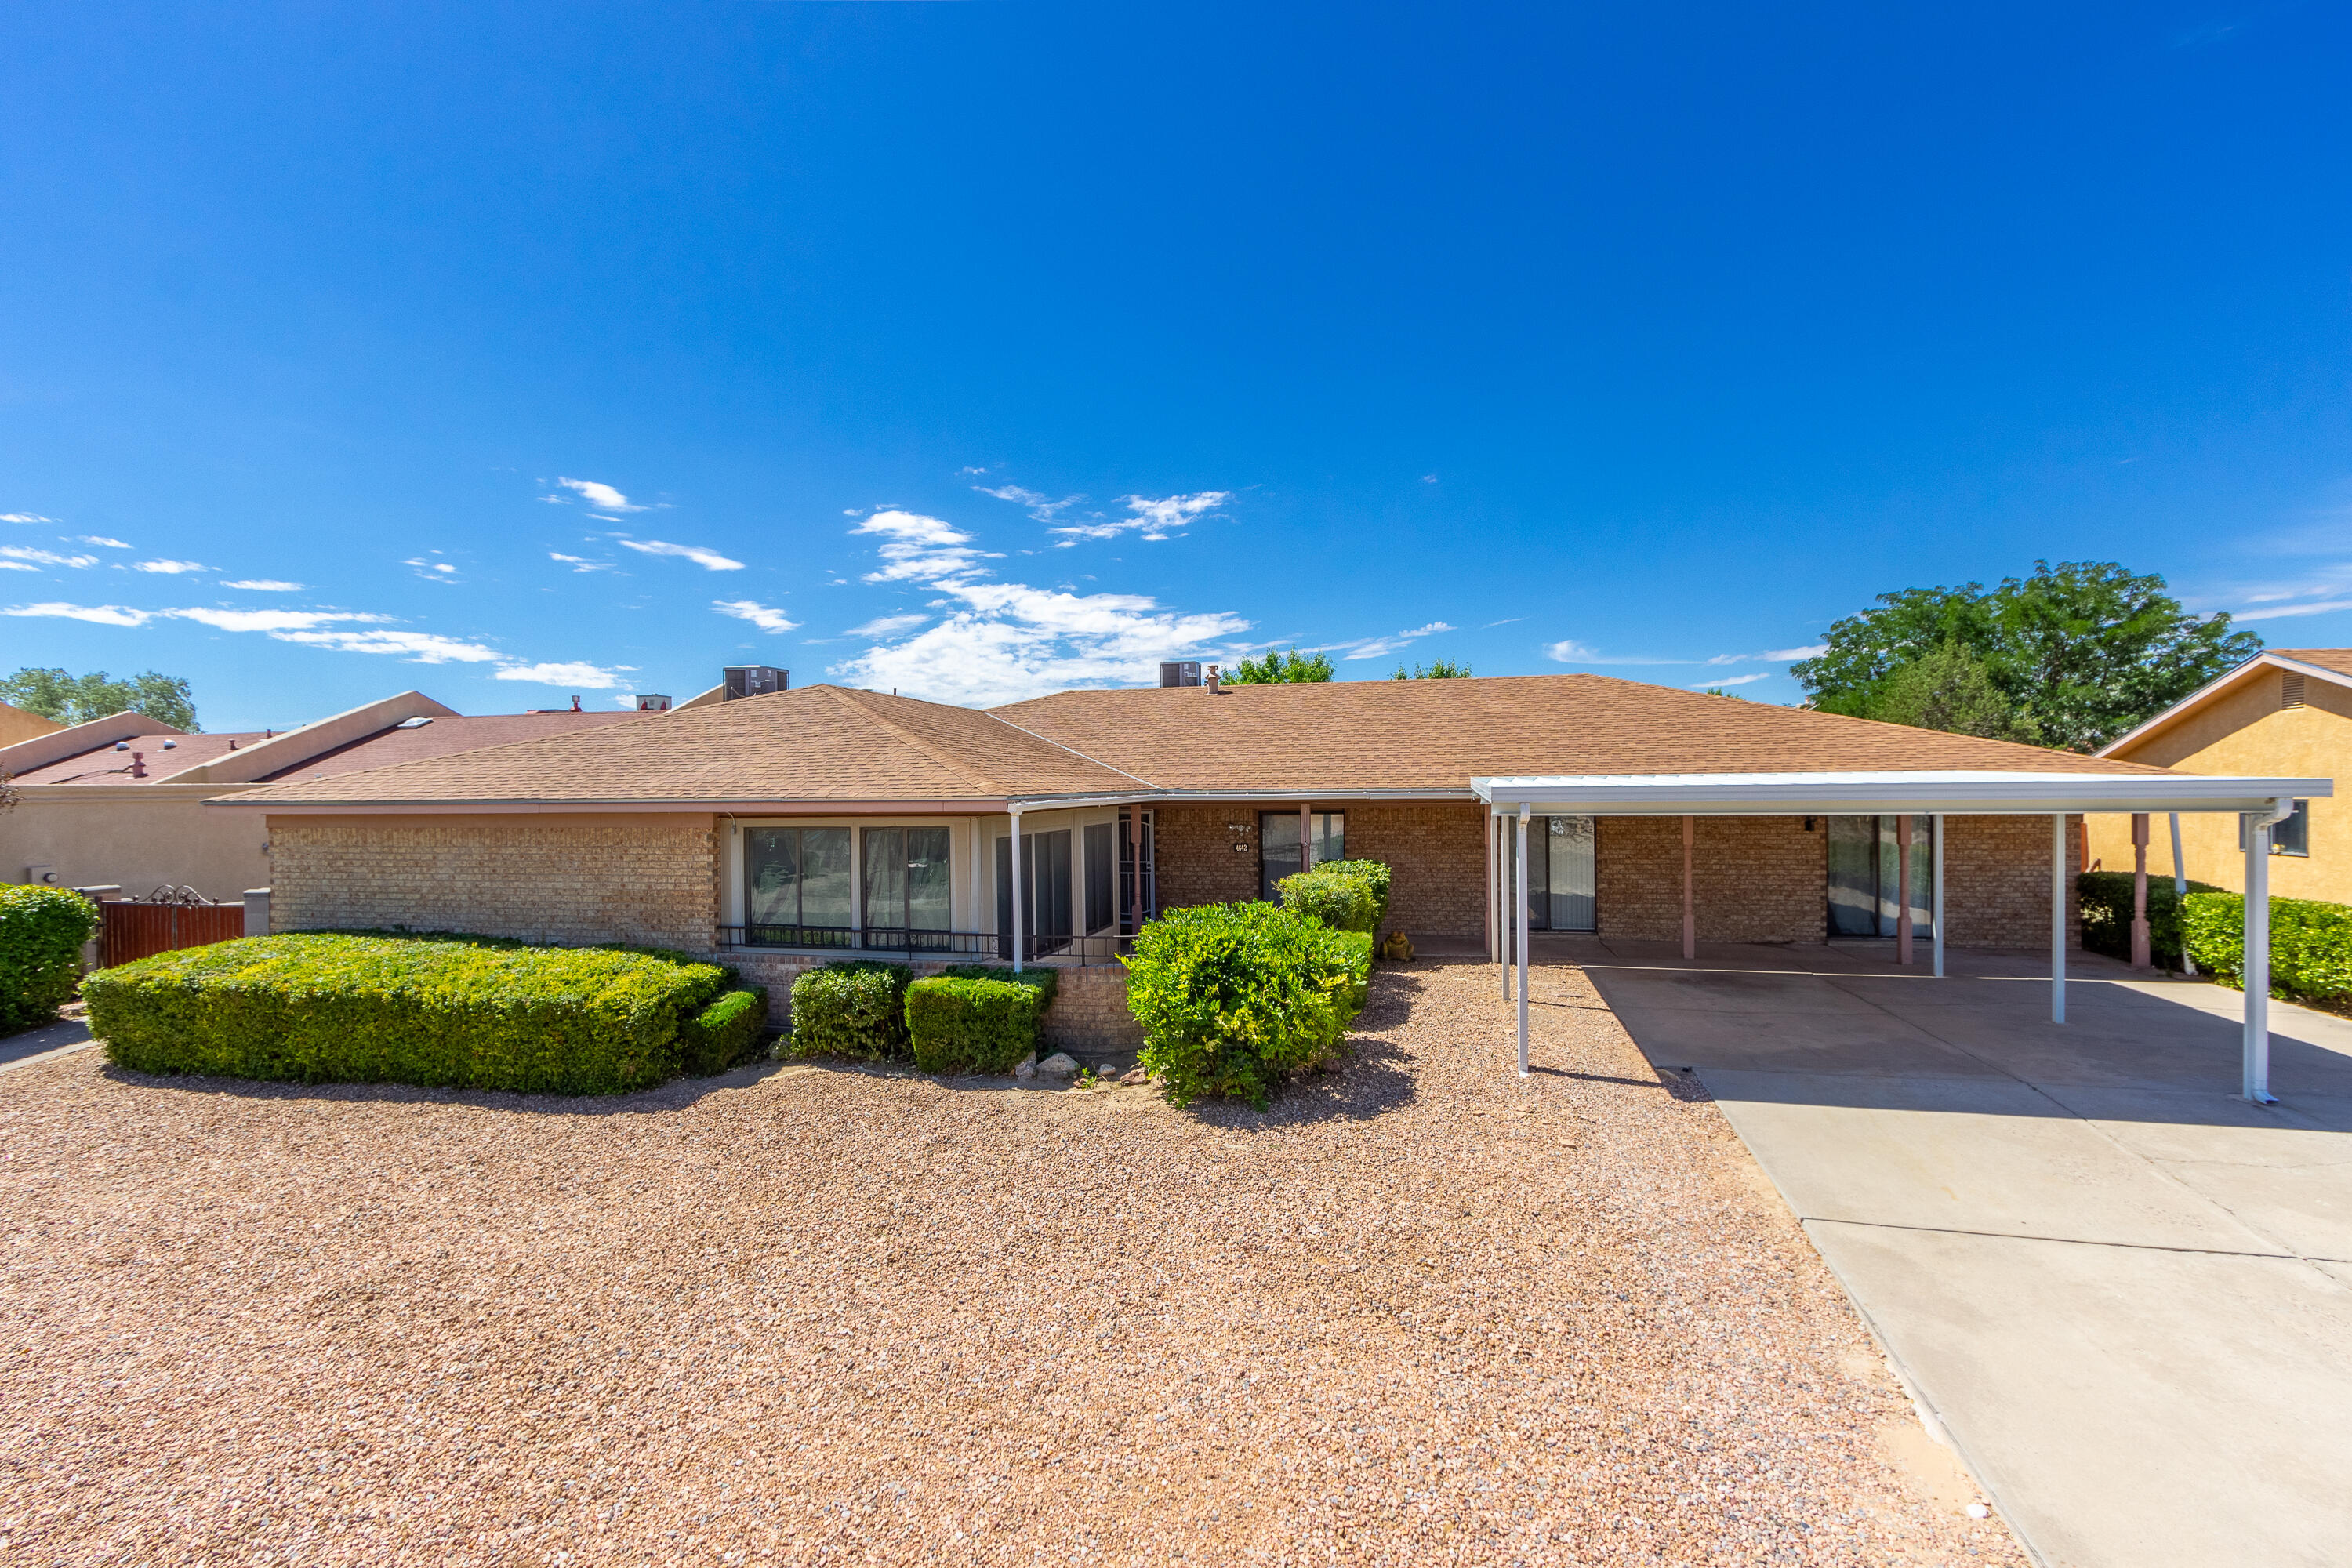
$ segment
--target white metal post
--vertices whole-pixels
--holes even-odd
[[[1010,873],[1012,886],[1010,900],[1013,931],[1013,967],[1016,973],[1024,972],[1024,951],[1023,930],[1024,913],[1022,881],[1021,822],[1020,808],[1010,807],[1011,829]]]
[[[1494,922],[1495,941],[1494,953],[1500,975],[1501,995],[1507,1002],[1512,996],[1511,958],[1510,947],[1511,927],[1508,914],[1504,819],[1498,812],[1490,815],[1490,857],[1492,863],[1495,906]]]
[[[1515,901],[1518,906],[1517,917],[1517,952],[1518,971],[1517,1032],[1519,1075],[1524,1078],[1529,1075],[1528,1047],[1529,1022],[1528,987],[1528,919],[1527,910],[1528,804],[1522,802],[1517,819]]]
[[[2269,1050],[2267,1009],[2270,973],[2267,869],[2271,835],[2270,822],[2263,814],[2244,817],[2246,847],[2245,889],[2243,903],[2243,1028],[2242,1095],[2254,1103],[2272,1103],[2267,1085]]]
[[[2177,910],[2178,900],[2186,897],[2188,879],[2185,870],[2179,813],[2169,814]],[[2186,949],[2185,926],[2182,962],[2184,973],[2192,977],[2196,975],[2196,968]]]
[[[1945,819],[1941,813],[1931,816],[1932,852],[1933,945],[1933,973],[1936,978],[1944,978],[1946,948],[1944,881],[1945,875],[1944,834]]]
[[[2067,839],[2067,819],[2063,813],[2053,816],[2054,834],[2051,887],[2052,940],[2052,1021],[2060,1025],[2065,1023],[2065,970]]]

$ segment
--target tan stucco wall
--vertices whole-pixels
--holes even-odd
[[[58,722],[5,703],[0,703],[0,748],[43,735],[66,728]]]
[[[139,898],[167,883],[193,888],[218,902],[235,901],[247,889],[271,885],[266,824],[261,813],[206,808],[195,798],[123,800],[77,799],[66,795],[69,785],[24,791],[17,807],[0,816],[0,880],[26,881],[28,865],[54,864],[62,886],[120,885],[128,898]]]
[[[2314,677],[2305,680],[2305,707],[2282,711],[2282,671],[2266,669],[2239,687],[2118,755],[2196,774],[2352,777],[2352,691]],[[2268,865],[2273,895],[2352,903],[2352,840],[2347,840],[2345,800],[2322,798],[2312,801],[2309,858],[2273,856]],[[2234,814],[2183,814],[2181,826],[2186,873],[2193,879],[2242,891],[2243,864]],[[2134,861],[2127,815],[2090,817],[2089,855],[2107,870],[2131,870]],[[2168,879],[2174,874],[2168,818],[2157,814],[2150,822],[2148,860],[2151,874]]]

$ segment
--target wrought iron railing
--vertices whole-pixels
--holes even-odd
[[[808,952],[885,956],[919,962],[925,960],[1011,962],[1013,940],[1009,933],[749,924],[719,926],[719,946],[725,951]],[[1024,960],[1101,964],[1116,963],[1133,948],[1134,935],[1025,933],[1022,943]]]

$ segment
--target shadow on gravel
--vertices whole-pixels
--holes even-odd
[[[405,1103],[467,1106],[520,1114],[592,1117],[660,1113],[688,1109],[711,1092],[747,1087],[778,1072],[802,1064],[761,1060],[711,1077],[678,1079],[633,1094],[572,1097],[425,1087],[394,1083],[317,1083],[225,1079],[193,1075],[148,1075],[109,1065],[101,1070],[104,1077],[129,1086],[262,1100],[303,1100],[331,1103]]]

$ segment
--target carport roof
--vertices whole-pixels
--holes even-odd
[[[2149,770],[2123,773],[2104,770],[2080,773],[1963,770],[1485,777],[1472,779],[1473,793],[1493,806],[1540,815],[1671,815],[1929,814],[1987,815],[2102,812],[2250,812],[2266,809],[2278,798],[2332,796],[2332,779],[2208,776]]]

